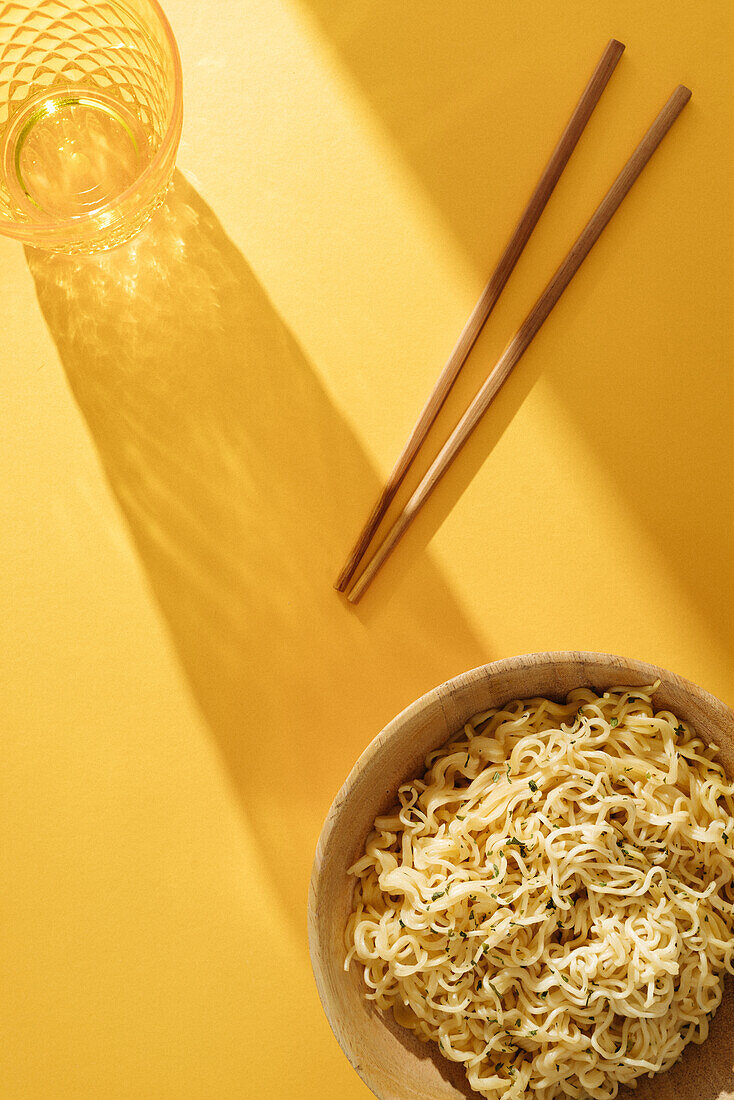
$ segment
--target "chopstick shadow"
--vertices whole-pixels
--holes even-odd
[[[263,845],[275,884],[300,927],[313,848],[329,803],[361,750],[393,714],[440,681],[488,659],[436,569],[419,553],[399,595],[365,624],[332,589],[332,581],[378,487],[378,480],[351,430],[337,412],[308,361],[243,258],[197,192],[178,173],[166,203],[144,234],[114,252],[78,259],[28,251],[27,258],[44,316],[57,346],[73,394],[85,420],[199,708],[218,743],[254,835]]]
[[[471,435],[422,509],[413,521],[356,609],[362,621],[369,624],[384,606],[399,598],[410,579],[414,560],[426,551],[428,544],[446,520],[483,465],[491,463],[492,453],[543,373],[543,358],[536,348],[528,352],[512,373],[493,402],[490,410]],[[466,408],[481,383],[493,366],[502,349],[501,337],[490,321],[489,330],[481,334],[448,399],[381,526],[374,544],[378,545],[450,434],[460,414]],[[541,345],[543,335],[539,335],[534,343]],[[466,533],[473,538],[477,532]]]

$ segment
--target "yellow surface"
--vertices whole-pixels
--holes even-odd
[[[163,217],[130,249],[76,266],[0,242],[3,446],[0,450],[0,683],[4,717],[0,1091],[4,1100],[227,1100],[365,1100],[368,1094],[333,1041],[312,985],[305,939],[306,888],[313,848],[331,798],[361,749],[398,710],[435,684],[482,661],[534,650],[575,647],[615,651],[667,665],[734,703],[734,505],[732,325],[732,10],[729,0],[438,3],[434,0],[228,0],[216,6],[173,0],[167,6],[183,53],[187,110],[176,190]],[[612,34],[628,48],[440,424],[443,436],[671,89],[683,80],[695,95],[471,442],[356,614],[329,585],[599,54]]]

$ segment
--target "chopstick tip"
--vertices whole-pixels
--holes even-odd
[[[366,586],[360,583],[362,578],[360,578],[345,595],[347,602],[353,606],[359,602],[364,592]]]

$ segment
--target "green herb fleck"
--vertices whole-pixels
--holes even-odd
[[[619,721],[617,717],[613,717],[610,722],[610,724],[611,728],[615,728],[618,725]]]
[[[531,779],[528,784],[530,789],[533,793],[537,792],[538,788],[537,783],[533,780]]]
[[[558,908],[557,907],[553,899],[551,897],[546,904],[546,909],[549,910],[555,910]]]

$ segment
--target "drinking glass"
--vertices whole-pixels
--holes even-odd
[[[80,0],[0,0],[0,232],[25,243],[59,252],[92,252],[122,244],[140,230],[162,200],[172,175],[182,125],[182,83],[180,59],[171,28],[156,0],[106,0],[97,3]]]

